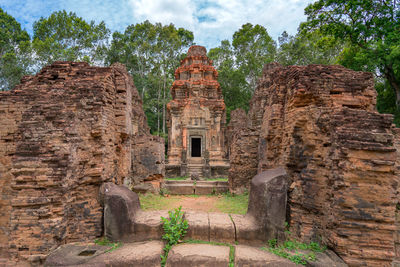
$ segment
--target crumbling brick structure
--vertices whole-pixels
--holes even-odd
[[[392,124],[392,115],[378,113],[375,109],[376,99],[373,76],[369,73],[352,71],[340,66],[326,66],[318,65],[282,67],[277,64],[265,65],[264,71],[252,100],[247,124],[258,133],[258,151],[249,157],[258,163],[258,172],[283,165],[289,174],[290,188],[288,195],[288,221],[294,235],[301,240],[306,241],[313,240],[325,243],[343,258],[350,266],[389,266],[397,257],[398,245],[395,218],[399,180],[398,171],[398,156],[396,152],[396,138]],[[234,176],[233,179],[243,179],[242,183],[233,180],[233,184],[242,184],[252,178]],[[252,145],[252,141],[245,135],[241,136]],[[243,139],[235,138],[244,144]]]
[[[247,116],[245,111],[241,109],[236,109],[231,112],[231,119],[227,128],[227,135],[229,154],[230,166],[228,178],[230,193],[240,194],[249,190],[250,182],[253,177],[257,174],[258,166],[258,152],[259,132],[249,125]]]
[[[229,166],[229,162],[226,158],[225,135],[225,106],[220,86],[217,80],[218,74],[212,64],[212,60],[208,59],[205,47],[199,46],[190,47],[186,58],[182,60],[181,65],[175,72],[175,80],[171,89],[172,100],[167,104],[168,118],[168,156],[167,175],[172,176],[183,176],[194,173],[207,177],[214,176],[222,176],[227,173]]]
[[[110,67],[91,67],[86,63],[57,62],[42,69],[36,76],[25,77],[14,90],[0,93],[0,258],[37,260],[43,254],[63,243],[79,240],[92,239],[102,235],[102,209],[98,201],[98,193],[100,185],[105,182],[120,184],[133,173],[132,154],[132,145],[135,141],[135,136],[145,135],[148,129],[140,100],[132,79],[122,64],[115,64]]]

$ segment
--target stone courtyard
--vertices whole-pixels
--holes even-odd
[[[132,79],[122,64],[115,64],[109,67],[91,67],[87,63],[57,62],[44,68],[37,75],[24,77],[14,90],[0,93],[0,266],[30,265],[69,266],[160,266],[160,255],[163,249],[161,216],[167,216],[167,211],[141,211],[138,195],[128,188],[140,187],[158,192],[165,184],[163,177],[186,176],[196,173],[204,179],[228,175],[227,189],[234,194],[249,191],[249,205],[247,215],[189,212],[184,215],[189,223],[188,238],[209,242],[222,242],[227,245],[183,243],[172,248],[166,266],[228,266],[231,252],[234,266],[296,266],[291,262],[259,249],[271,239],[282,241],[285,237],[285,221],[298,242],[315,241],[327,246],[327,252],[318,256],[316,266],[397,266],[400,262],[400,249],[398,212],[399,196],[400,131],[392,124],[393,116],[376,112],[376,95],[372,73],[353,71],[340,66],[313,65],[284,67],[275,63],[266,65],[250,103],[249,113],[240,110],[232,111],[229,125],[225,125],[225,106],[217,79],[218,75],[202,46],[192,46],[175,74],[175,81],[171,89],[172,100],[168,105],[168,158],[164,158],[164,139],[150,135],[140,97]],[[106,254],[106,248],[92,244],[93,240],[103,236],[114,242],[123,242],[123,246]]]

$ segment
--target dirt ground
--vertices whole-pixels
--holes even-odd
[[[156,194],[140,194],[139,196],[142,210],[171,210],[182,206],[182,210],[194,210],[208,212],[219,212],[241,214],[246,214],[248,203],[248,195],[239,195],[235,196],[225,195],[203,195],[199,196],[189,195],[188,196],[182,195],[173,195],[163,196]]]
[[[175,202],[172,207],[172,208],[176,208],[180,206],[182,206],[182,210],[188,211],[189,210],[193,210],[209,212],[215,212],[220,210],[217,207],[218,199],[221,197],[211,196],[205,196],[191,197],[179,196],[179,201]]]

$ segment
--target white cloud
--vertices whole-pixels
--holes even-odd
[[[190,0],[131,0],[130,3],[132,7],[134,17],[139,21],[148,20],[153,23],[158,22],[165,24],[173,23],[179,27],[191,28],[195,24],[194,15],[195,10],[193,5]]]
[[[290,34],[295,34],[299,23],[305,20],[304,9],[312,0],[194,0],[62,0],[0,0],[0,7],[17,19],[28,32],[32,33],[32,24],[42,16],[47,18],[52,12],[64,9],[73,12],[87,21],[94,20],[98,23],[103,20],[112,31],[124,31],[128,25],[142,22],[146,20],[153,22],[160,22],[164,24],[174,23],[178,27],[182,27],[194,32],[196,44],[205,45],[208,49],[218,46],[221,40],[232,38],[233,33],[246,23],[259,24],[265,27],[270,35],[276,40],[285,29]]]
[[[207,46],[209,48],[218,46],[221,40],[230,39],[235,31],[239,29],[242,25],[248,22],[264,26],[272,37],[276,40],[284,30],[294,35],[300,22],[305,20],[304,9],[311,0],[306,1],[296,0],[288,0],[284,1],[278,0],[217,0],[211,1],[189,0],[166,1],[160,0],[129,0],[132,8],[132,13],[136,20],[141,21],[147,19],[152,22],[173,23],[177,26],[186,28],[194,32],[196,43]]]

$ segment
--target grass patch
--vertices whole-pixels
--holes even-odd
[[[221,246],[231,246],[230,244],[222,242],[207,241],[191,239],[186,240],[182,241],[182,243],[195,244],[207,244]]]
[[[208,179],[208,178],[203,181],[228,181],[228,178],[224,178],[220,177],[221,178],[212,178]]]
[[[316,261],[316,257],[315,253],[323,252],[327,249],[326,246],[321,246],[317,242],[303,243],[299,242],[291,237],[292,233],[289,229],[290,227],[286,221],[284,226],[285,230],[285,235],[287,240],[282,244],[278,245],[278,241],[275,239],[269,240],[268,243],[269,247],[261,249],[267,250],[272,253],[281,257],[286,258],[293,262],[297,264],[303,265],[307,265],[311,260],[311,262]]]
[[[263,247],[262,249],[270,252],[278,256],[289,259],[291,261],[297,264],[303,265],[307,265],[307,261],[316,261],[316,257],[315,253],[324,252],[327,248],[320,246],[317,242],[303,243],[297,241],[289,239],[282,244],[278,246],[276,238],[271,240],[269,240],[269,247]]]
[[[174,205],[175,204],[180,201],[180,199],[172,196],[168,197],[156,194],[146,193],[148,194],[139,194],[140,201],[140,205],[142,210],[167,210],[171,209]]]
[[[122,246],[122,242],[113,242],[109,240],[105,237],[101,237],[101,238],[95,240],[94,243],[98,245],[104,246],[108,246],[111,248],[106,251],[107,252],[109,252],[114,250]]]
[[[244,214],[247,212],[248,200],[248,194],[238,195],[225,194],[219,195],[183,195],[185,196],[178,195],[174,195],[164,196],[157,194],[146,193],[148,194],[139,194],[141,208],[144,210],[168,210],[173,209],[181,205],[183,209],[187,209],[188,207],[185,202],[189,198],[207,198],[211,200],[205,204],[200,209],[204,211],[211,212],[217,212],[237,214]],[[199,203],[205,199],[201,199]]]
[[[247,193],[240,195],[234,195],[227,193],[223,194],[222,195],[217,204],[217,209],[224,213],[242,214],[246,214],[248,206],[249,195]]]
[[[230,246],[229,262],[229,267],[234,267],[235,253],[235,247],[231,245]]]
[[[174,177],[164,178],[167,180],[172,180],[170,181],[179,180],[186,180],[190,178],[187,176],[183,176],[185,177]]]

